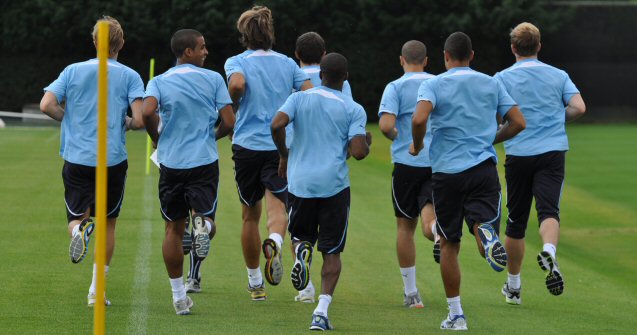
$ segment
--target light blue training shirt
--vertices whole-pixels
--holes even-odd
[[[308,65],[301,68],[309,77],[314,87],[322,86],[322,81],[320,78],[320,65]],[[347,79],[343,84],[342,91],[345,95],[352,97],[351,87]]]
[[[309,79],[308,75],[300,69],[296,63],[290,58],[277,52],[270,50],[266,50],[248,50],[238,55],[229,58],[225,64],[226,76],[229,80],[234,73],[241,73],[245,79],[245,92],[239,103],[233,138],[233,143],[248,149],[259,151],[267,151],[276,150],[271,134],[271,122],[279,108],[294,90],[300,90],[304,81]],[[288,144],[293,135],[290,127],[288,128]]]
[[[429,117],[431,125],[432,139],[429,151],[433,172],[452,173],[459,173],[477,165],[490,158],[497,163],[497,158],[493,143],[497,129],[496,113],[503,117],[516,104],[503,87],[495,78],[473,70],[468,67],[457,67],[423,82],[419,88],[418,101],[430,101],[434,107]]]
[[[181,64],[152,79],[148,84],[145,97],[155,97],[159,103],[159,113],[162,123],[162,128],[157,148],[157,156],[159,163],[169,168],[178,169],[188,169],[213,163],[218,160],[218,155],[214,125],[219,116],[219,110],[228,105],[232,104],[225,82],[219,73],[190,64]]]
[[[287,172],[289,192],[298,197],[307,198],[324,198],[333,196],[349,186],[349,170],[346,163],[348,143],[354,136],[365,135],[366,114],[363,108],[349,97],[340,91],[321,86],[292,94],[280,109],[283,113],[287,114],[294,128],[295,134],[294,141],[290,147]]]
[[[526,121],[526,129],[511,139],[504,142],[505,150],[507,155],[524,156],[538,155],[551,151],[565,151],[569,149],[565,126],[565,107],[573,96],[580,93],[566,72],[544,63],[536,59],[527,59],[518,62],[506,69],[496,74],[495,78],[499,80],[514,100],[518,103]]]
[[[422,150],[416,157],[409,154],[409,147],[412,141],[412,116],[416,107],[418,92],[420,85],[423,81],[435,76],[425,72],[408,72],[398,79],[389,83],[385,88],[381,100],[378,114],[381,118],[383,113],[391,114],[396,116],[396,127],[398,134],[393,141],[391,146],[392,162],[415,167],[431,167],[428,149],[430,145],[432,136],[429,122],[427,125],[427,132],[424,139],[424,147],[428,150]]]
[[[97,83],[98,59],[92,59],[87,61],[73,64],[66,67],[56,80],[43,89],[56,95],[58,103],[66,101],[64,117],[61,123],[61,140],[60,155],[68,162],[92,167],[96,166],[97,142]],[[144,98],[143,83],[138,73],[113,59],[108,59],[108,93],[107,166],[117,165],[127,159],[127,153],[125,145],[125,118],[129,107],[134,100]]]

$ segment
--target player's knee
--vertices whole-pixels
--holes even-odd
[[[523,239],[525,236],[526,226],[526,222],[525,220],[523,224],[519,221],[512,221],[510,218],[507,224],[506,231],[506,233],[505,231],[506,236],[514,239]]]

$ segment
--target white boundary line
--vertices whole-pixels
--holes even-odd
[[[135,270],[133,285],[131,293],[131,304],[132,310],[130,315],[126,333],[129,334],[147,334],[148,325],[147,320],[149,301],[148,288],[150,284],[151,275],[150,258],[152,254],[152,222],[151,218],[154,210],[155,199],[153,197],[153,192],[154,178],[150,176],[145,176],[144,181],[143,193],[144,215],[139,228],[138,235],[138,246],[137,255],[135,261]]]

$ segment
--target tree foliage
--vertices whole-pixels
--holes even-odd
[[[441,53],[445,37],[455,31],[464,31],[472,37],[476,56],[474,68],[491,74],[511,62],[507,31],[519,22],[528,21],[535,23],[546,34],[560,27],[568,16],[567,9],[547,8],[542,2],[529,0],[441,0],[419,1],[397,0],[366,0],[344,1],[310,0],[301,2],[290,0],[270,0],[259,3],[271,8],[274,14],[276,39],[275,50],[292,55],[296,36],[308,31],[316,31],[324,37],[329,51],[340,52],[348,58],[350,65],[350,76],[355,98],[365,106],[369,115],[373,116],[385,84],[401,75],[398,57],[402,44],[409,39],[419,39],[428,46],[430,59],[429,71],[436,74],[444,71]],[[95,53],[90,34],[95,21],[102,15],[115,16],[123,26],[126,42],[119,59],[139,72],[145,79],[148,75],[148,60],[152,57],[157,59],[156,73],[162,73],[175,62],[168,46],[172,32],[181,28],[195,28],[205,35],[210,54],[205,66],[223,73],[224,59],[242,51],[235,23],[241,12],[253,5],[252,1],[194,0],[120,0],[100,1],[78,0],[26,0],[3,2],[0,6],[0,46],[3,51],[0,56],[0,109],[19,110],[24,103],[39,101],[43,87],[52,81],[67,64],[94,57]]]

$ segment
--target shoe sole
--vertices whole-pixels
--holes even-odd
[[[185,232],[182,239],[182,246],[184,254],[184,255],[188,255],[192,249],[192,245],[193,241],[191,233]]]
[[[545,282],[546,286],[550,293],[557,296],[562,294],[564,289],[564,282],[558,267],[554,261],[552,256],[546,251],[543,251],[538,254],[537,258],[540,268],[546,272],[546,277]]]
[[[440,264],[440,253],[441,255],[440,246],[440,242],[439,240],[435,242],[433,246],[433,255],[434,261],[438,264]]]
[[[78,263],[82,261],[85,257],[87,253],[91,235],[94,229],[94,221],[83,221],[80,225],[84,224],[84,227],[80,226],[80,233],[72,237],[69,249],[69,253],[72,263]]]
[[[306,242],[302,242],[295,257],[295,262],[293,268],[291,272],[291,280],[294,287],[298,292],[306,288],[309,282],[310,276],[309,269],[311,263],[312,255],[312,247],[310,243]]]
[[[276,247],[276,243],[274,240],[267,238],[263,243],[262,248],[266,261],[264,272],[265,272],[265,277],[268,282],[269,283],[274,286],[278,285],[282,281],[283,272],[281,258],[279,252]]]
[[[203,259],[207,257],[209,253],[210,247],[210,239],[207,233],[201,231],[204,229],[205,222],[204,221],[204,217],[200,215],[195,215],[193,218],[194,238],[193,240],[192,251],[196,257]]]
[[[506,268],[507,262],[507,255],[505,250],[503,246],[499,240],[496,234],[491,233],[489,229],[481,227],[484,225],[478,226],[478,233],[481,240],[483,244],[485,251],[485,258],[490,266],[497,272],[501,272]]]

